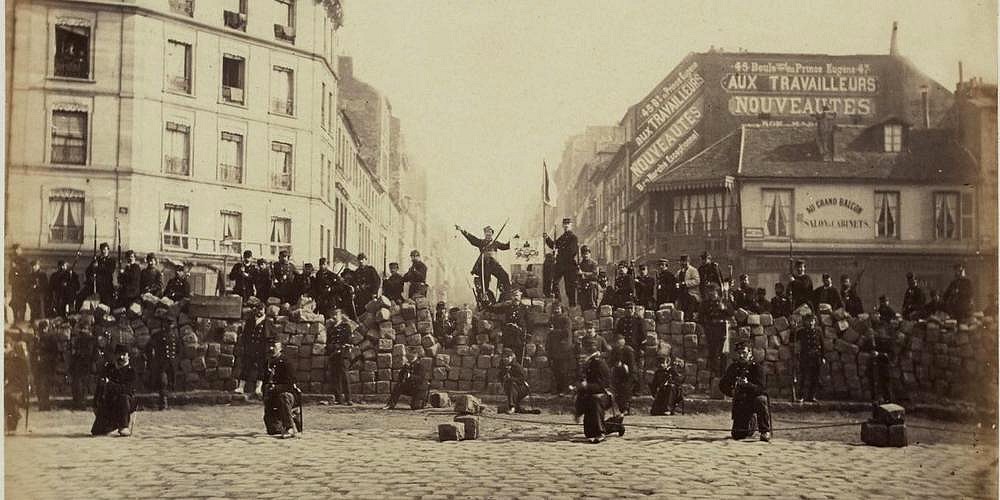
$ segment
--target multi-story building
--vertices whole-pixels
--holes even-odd
[[[332,234],[345,231],[331,201],[332,159],[339,153],[336,141],[338,97],[337,30],[343,19],[339,0],[280,0],[200,2],[189,0],[140,0],[116,3],[82,0],[16,3],[14,14],[13,57],[8,66],[12,81],[8,163],[7,238],[46,260],[72,256],[93,239],[114,242],[119,228],[121,246],[193,264],[193,284],[197,292],[213,292],[221,263],[247,249],[268,258],[288,249],[297,261],[311,261],[324,254]]]

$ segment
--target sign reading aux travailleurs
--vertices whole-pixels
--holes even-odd
[[[874,96],[879,92],[878,80],[874,74],[871,65],[863,63],[849,64],[815,61],[737,61],[732,64],[731,72],[723,74],[720,83],[723,89],[729,94],[728,107],[731,114],[738,116],[757,116],[763,114],[778,116],[808,116],[821,112],[824,106],[841,115],[872,116],[875,112]]]
[[[702,118],[702,100],[699,95],[706,81],[698,72],[698,62],[693,62],[669,77],[640,104],[635,115],[635,135],[630,169],[636,181],[635,189],[644,190],[646,185],[683,157],[684,153],[692,150],[699,137],[695,127]]]

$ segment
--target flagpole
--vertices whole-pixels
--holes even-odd
[[[543,179],[541,196],[542,212],[542,226],[543,232],[541,249],[544,263],[544,256],[546,252],[546,244],[544,234],[547,228],[546,223],[546,197],[548,193],[549,186],[547,186],[547,175],[545,163],[543,159]]]

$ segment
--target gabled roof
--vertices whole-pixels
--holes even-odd
[[[661,191],[677,189],[690,189],[716,187],[720,184],[725,184],[728,177],[730,184],[732,179],[738,172],[740,156],[742,129],[737,129],[661,176],[648,186],[647,191]]]

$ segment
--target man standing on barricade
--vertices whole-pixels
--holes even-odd
[[[580,275],[580,292],[578,298],[580,303],[581,311],[585,311],[597,309],[599,302],[598,267],[597,263],[591,257],[591,251],[589,247],[585,245],[580,247],[580,251],[582,258],[579,265]]]
[[[571,308],[577,306],[577,281],[579,269],[577,260],[579,251],[579,245],[578,240],[572,229],[572,219],[567,217],[562,220],[564,232],[554,241],[547,233],[543,233],[543,237],[547,246],[552,249],[556,250],[556,258],[555,273],[553,277],[553,289],[558,290],[560,279],[564,286],[568,300],[568,304]]]

